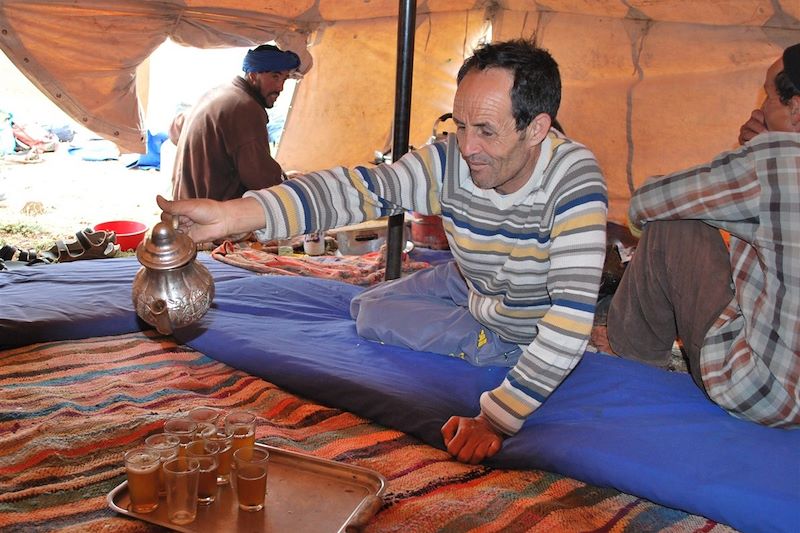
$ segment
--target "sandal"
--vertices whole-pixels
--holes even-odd
[[[8,245],[3,245],[0,249],[0,260],[12,260],[17,252],[17,250],[14,246]]]
[[[47,253],[55,257],[57,262],[69,262],[82,259],[87,259],[110,258],[115,256],[120,249],[120,246],[116,244],[116,234],[112,231],[93,231],[89,227],[76,233],[76,241],[66,243],[60,239]]]
[[[53,255],[51,252],[47,251],[38,252],[34,250],[30,250],[28,251],[20,251],[18,255],[18,261],[27,264],[28,266],[36,264],[50,264],[58,261],[58,257]]]

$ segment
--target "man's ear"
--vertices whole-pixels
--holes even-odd
[[[543,141],[550,129],[552,122],[551,117],[546,113],[541,113],[533,118],[533,119],[528,127],[531,143],[537,145]]]
[[[788,104],[790,115],[790,122],[793,127],[795,132],[800,132],[800,95],[794,95],[790,100]]]

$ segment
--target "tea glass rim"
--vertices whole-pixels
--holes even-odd
[[[167,472],[177,475],[187,475],[199,470],[199,462],[196,458],[188,457],[175,457],[163,463],[162,467],[166,473]],[[179,469],[172,468],[176,464],[186,464]]]
[[[213,442],[224,441],[229,444],[231,444],[233,440],[233,434],[226,432],[224,429],[218,428],[218,432],[213,435],[204,438]]]
[[[196,422],[209,422],[213,424],[216,420],[223,416],[224,412],[223,410],[212,406],[203,405],[201,406],[196,406],[189,409],[186,414],[185,417]],[[207,411],[215,413],[214,417],[210,419],[206,418],[199,420],[192,417],[192,413],[202,412],[203,411]]]
[[[222,447],[218,442],[212,441],[208,439],[196,439],[191,441],[187,444],[186,449],[187,456],[196,457],[202,457],[207,456],[216,457],[219,453]],[[199,442],[199,443],[203,443],[204,451],[203,453],[197,453],[192,450],[192,445]],[[209,452],[207,447],[210,443],[216,450]]]
[[[163,433],[155,433],[146,437],[144,442],[146,447],[156,448],[160,450],[165,450],[173,448],[177,448],[180,444],[180,438],[174,434],[161,432]],[[163,445],[166,443],[161,443],[149,442],[160,439],[167,439],[173,441],[169,446]]]
[[[209,429],[213,430],[214,434],[220,430],[216,424],[208,422],[196,422],[197,426],[195,430],[195,435],[200,435],[200,438],[208,438],[208,436],[202,436],[204,429],[207,433]]]
[[[224,418],[224,422],[227,424],[229,420],[236,417],[241,416],[247,415],[248,419],[244,420],[231,421],[231,423],[244,424],[255,423],[258,419],[258,415],[252,411],[246,410],[234,410],[229,412],[228,412]]]
[[[188,418],[184,417],[177,417],[168,419],[164,422],[163,433],[176,434],[184,434],[195,433],[197,430],[197,422]],[[173,425],[177,422],[187,422],[191,425],[191,429],[186,429],[178,430],[170,428],[168,431],[167,426],[169,425]]]
[[[234,461],[250,464],[257,464],[268,463],[270,452],[262,447],[251,446],[247,446],[237,449],[233,454]],[[251,450],[251,457],[247,460],[238,454],[244,450]],[[254,459],[253,456],[257,453],[264,455],[259,459]]]
[[[147,462],[143,467],[151,466],[154,463],[161,461],[161,454],[157,450],[145,445],[141,445],[126,451],[123,455],[123,460],[126,466],[131,462],[130,458],[135,454],[145,454],[153,459]]]

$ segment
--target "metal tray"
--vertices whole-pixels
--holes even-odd
[[[182,532],[221,532],[238,531],[283,533],[343,532],[357,531],[363,527],[382,505],[381,497],[385,489],[386,479],[375,471],[261,444],[256,444],[270,452],[265,510],[257,512],[246,512],[238,510],[238,503],[230,484],[220,486],[216,500],[208,506],[198,506],[196,519],[191,524],[177,525],[168,521],[165,497],[162,497],[158,508],[150,514],[138,513],[127,510],[130,503],[126,480],[115,488],[106,496],[109,507],[119,513]]]

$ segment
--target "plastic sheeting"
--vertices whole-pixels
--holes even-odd
[[[450,110],[458,67],[480,39],[532,38],[551,51],[561,66],[564,88],[559,120],[570,136],[589,146],[599,159],[609,181],[611,220],[623,222],[631,189],[649,177],[705,161],[735,144],[739,127],[760,102],[765,70],[786,46],[800,41],[800,2],[793,0],[429,0],[418,2],[410,144],[418,146],[428,141],[435,118]],[[185,0],[142,1],[120,0],[3,0],[0,4],[0,47],[23,73],[66,112],[93,131],[116,142],[123,151],[143,153],[146,136],[135,84],[136,68],[168,37],[183,45],[199,47],[250,46],[271,40],[302,54],[306,77],[299,85],[277,157],[284,167],[300,171],[370,162],[375,151],[387,148],[394,108],[398,2],[394,0]]]

